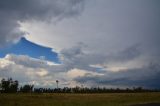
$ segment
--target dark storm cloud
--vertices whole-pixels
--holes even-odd
[[[116,72],[107,72],[103,74],[105,75],[97,75],[95,76],[86,74],[85,76],[81,77],[79,77],[75,78],[75,81],[82,83],[87,82],[91,82],[95,84],[102,85],[104,86],[111,85],[119,87],[126,86],[131,87],[138,86],[150,88],[160,88],[160,83],[159,85],[160,77],[160,64],[154,64],[152,63],[147,66],[145,66],[141,68],[134,69],[130,69],[122,71]]]
[[[1,22],[0,27],[0,47],[2,47],[6,44],[15,42],[20,39],[20,37],[24,35],[24,32],[20,31],[19,27],[20,27],[18,23],[17,24],[17,20],[12,16],[12,13],[5,12],[0,10],[0,16],[1,14],[0,19],[0,24]]]
[[[72,16],[80,13],[83,8],[81,7],[83,7],[81,3],[84,1],[82,0],[37,0],[13,0],[15,1],[8,0],[4,0],[0,2],[0,10],[6,12],[10,13],[14,13],[18,19],[22,19],[22,20],[26,18],[32,18],[43,19],[50,18],[58,16],[64,16],[64,17],[68,16]]]
[[[58,20],[62,19],[66,17],[71,17],[80,14],[83,9],[83,0],[13,0],[15,1],[9,0],[1,0],[0,3],[0,24],[1,22],[0,29],[0,47],[2,47],[6,44],[8,43],[12,43],[20,39],[20,37],[24,36],[25,34],[24,32],[20,31],[18,22],[23,21],[35,19],[36,20],[47,21]]]
[[[111,62],[115,62],[113,63],[120,62],[126,62],[131,61],[136,58],[138,58],[141,54],[141,52],[139,48],[139,45],[134,45],[118,52],[116,53],[108,54],[110,55],[105,54],[87,53],[85,53],[83,49],[87,48],[87,46],[81,43],[78,45],[68,49],[64,49],[60,52],[59,56],[61,60],[62,63],[68,67],[67,69],[69,70],[75,68],[79,69],[86,70],[94,72],[101,72],[105,71],[103,70],[102,69],[97,67],[93,67],[92,65],[96,65],[97,64],[102,65],[102,68],[103,68],[103,64],[107,64]]]
[[[132,60],[138,57],[143,53],[140,52],[142,52],[140,48],[140,45],[138,44],[134,45],[133,45],[124,49],[125,50],[122,50],[116,53],[113,53],[108,56],[107,57],[108,62],[124,62]]]

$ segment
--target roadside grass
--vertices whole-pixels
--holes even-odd
[[[45,93],[40,94],[30,93],[26,93],[8,94],[0,94],[0,106],[126,106],[134,104],[151,103],[160,103],[160,93],[156,92],[155,93],[151,92],[153,93],[113,93],[91,94],[87,94],[65,93],[53,93],[49,94]]]

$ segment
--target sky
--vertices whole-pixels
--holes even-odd
[[[160,87],[160,40],[160,0],[13,0],[0,0],[0,75],[0,79],[12,77],[14,79],[19,81],[20,85],[29,84],[33,84],[37,87],[48,87],[52,88],[56,87],[56,80],[59,80],[59,87],[73,87],[78,86],[91,87],[124,88],[128,87],[130,88],[135,87],[154,88],[159,89]]]

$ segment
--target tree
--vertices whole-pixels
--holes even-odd
[[[2,79],[1,82],[1,88],[2,92],[6,93],[13,92],[11,93],[16,92],[17,92],[18,88],[18,84],[19,85],[17,80],[15,81],[12,80],[12,78],[7,79],[9,80]]]
[[[24,92],[25,93],[30,92],[34,91],[33,90],[34,85],[24,85],[24,86],[20,88],[20,92]]]
[[[18,88],[18,84],[19,85],[17,80],[16,80],[12,82],[11,81],[10,88],[10,92],[17,92]]]
[[[2,79],[1,82],[2,88],[2,92],[6,92],[5,93],[9,92],[9,88],[10,82],[5,80],[6,79]]]

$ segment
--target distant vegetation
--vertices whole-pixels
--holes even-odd
[[[1,90],[0,97],[0,106],[131,106],[135,104],[154,103],[160,103],[160,94],[159,90],[150,90],[144,89],[141,87],[139,87],[131,89],[127,88],[125,89],[121,89],[117,88],[117,89],[97,88],[92,88],[80,87],[70,88],[66,87],[62,88],[58,88],[58,84],[57,82],[57,87],[53,89],[49,88],[34,88],[34,85],[28,85],[20,86],[19,88],[19,82],[16,80],[12,80],[12,78],[10,78],[6,80],[2,79],[0,83],[0,92]]]
[[[141,87],[135,87],[131,89],[127,88],[126,89],[122,89],[116,88],[117,89],[109,88],[111,89],[105,88],[99,88],[101,87],[95,88],[79,87],[78,86],[73,88],[66,87],[62,88],[58,88],[58,87],[53,89],[49,88],[34,88],[34,85],[26,85],[19,87],[19,83],[16,79],[15,81],[10,78],[8,80],[2,79],[0,85],[0,92],[3,93],[16,93],[18,92],[29,93],[33,92],[31,93],[128,93],[145,92],[160,92],[160,90],[156,89],[145,89]],[[57,80],[56,81],[57,83]]]

